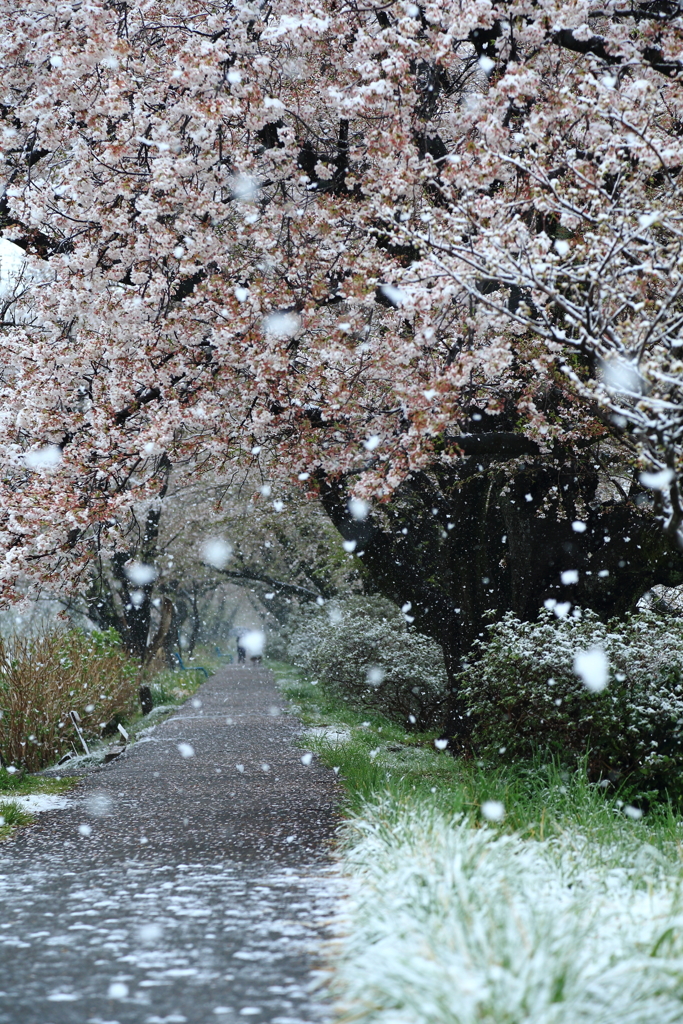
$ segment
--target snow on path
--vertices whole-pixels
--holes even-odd
[[[315,761],[306,768],[294,743],[299,729],[293,718],[279,714],[280,699],[266,670],[229,668],[210,679],[176,715],[162,723],[116,761],[89,774],[65,800],[65,809],[43,812],[36,823],[0,849],[0,1024],[192,1024],[249,1019],[277,1024],[322,1024],[332,1016],[329,1005],[314,988],[320,981],[329,920],[336,907],[340,881],[328,845],[337,823],[335,775]]]
[[[39,813],[46,811],[63,809],[68,806],[67,798],[56,794],[45,794],[17,795],[9,794],[5,797],[3,796],[0,802],[17,804],[21,809],[32,814]]]
[[[260,872],[231,864],[197,865],[159,864],[131,861],[117,866],[67,871],[64,865],[47,865],[20,875],[0,875],[2,918],[0,925],[0,1021],[6,1024],[70,1024],[85,1021],[95,1024],[181,1024],[217,1020],[229,1022],[248,1016],[277,1024],[326,1021],[329,1009],[310,989],[325,923],[334,908],[333,888],[325,872],[303,875],[290,868]]]

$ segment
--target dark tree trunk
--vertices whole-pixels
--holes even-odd
[[[486,623],[511,611],[522,620],[533,620],[547,600],[593,609],[603,618],[628,612],[648,589],[658,583],[673,586],[683,582],[683,554],[672,547],[651,510],[630,500],[596,502],[598,478],[592,459],[548,460],[529,456],[504,466],[505,454],[492,455],[497,440],[483,436],[472,456],[463,458],[455,469],[438,466],[410,477],[387,504],[359,523],[348,512],[348,483],[321,479],[320,490],[324,507],[344,538],[356,541],[356,551],[366,571],[369,586],[402,605],[409,601],[415,627],[441,643],[451,681],[461,671],[474,642],[485,635]],[[466,723],[454,689],[448,734],[466,737]],[[578,582],[562,583],[561,574],[571,569],[578,573]],[[573,528],[574,521],[586,525],[582,533]]]
[[[158,652],[165,644],[169,632],[172,626],[174,615],[174,606],[172,601],[167,596],[162,599],[160,619],[158,627],[145,652],[144,665],[146,668],[151,663]]]
[[[189,656],[193,654],[200,635],[201,627],[201,621],[198,603],[198,590],[196,584],[193,584],[191,595],[191,629],[189,634],[187,651]]]
[[[162,643],[162,647],[165,653],[166,658],[166,662],[169,668],[173,668],[177,667],[174,662],[173,653],[175,648],[179,648],[179,630],[182,619],[178,612],[177,604],[165,598],[164,606],[167,600],[171,613],[169,624],[164,636]]]
[[[112,627],[117,630],[127,651],[140,661],[149,660],[146,656],[150,637],[153,582],[142,585],[130,581],[126,573],[126,565],[132,561],[151,566],[156,562],[162,501],[166,494],[170,477],[170,463],[164,463],[161,468],[162,482],[158,496],[159,501],[156,506],[149,509],[142,525],[134,518],[130,533],[137,534],[137,543],[126,550],[116,552],[110,561],[111,573],[116,594],[112,592],[111,582],[104,570],[101,560],[87,599],[89,617],[96,623],[105,628]]]

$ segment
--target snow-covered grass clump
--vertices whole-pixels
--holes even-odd
[[[343,1013],[355,1021],[386,1024],[676,1024],[683,1019],[683,922],[679,893],[682,872],[675,856],[669,858],[637,836],[599,846],[576,831],[545,841],[525,839],[490,826],[476,827],[468,816],[448,817],[433,804],[399,803],[390,796],[369,801],[346,827],[346,866],[355,883],[343,926],[342,952],[338,976]],[[643,823],[630,823],[633,830],[643,829]]]

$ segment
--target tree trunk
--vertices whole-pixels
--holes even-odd
[[[167,637],[172,625],[174,616],[174,606],[172,601],[165,596],[162,600],[161,613],[159,625],[154,636],[151,640],[145,651],[143,667],[148,667],[152,662],[159,651],[164,645]]]
[[[179,647],[179,629],[181,621],[176,604],[166,597],[163,601],[170,606],[170,622],[162,641],[162,647],[165,653],[166,663],[169,668],[177,667],[174,662],[173,655],[174,648]]]
[[[148,509],[142,524],[133,516],[130,535],[137,537],[138,543],[114,554],[106,570],[101,557],[97,557],[97,567],[90,590],[86,597],[89,615],[92,620],[105,628],[114,627],[121,637],[127,651],[142,662],[148,663],[147,653],[151,624],[152,596],[155,582],[139,585],[128,579],[126,568],[129,563],[134,562],[152,566],[156,560],[162,505],[169,484],[171,465],[166,459],[160,467],[162,480],[156,504]]]
[[[201,632],[201,621],[198,603],[198,594],[196,584],[193,584],[191,595],[191,629],[188,641],[187,651],[189,656],[193,654]]]

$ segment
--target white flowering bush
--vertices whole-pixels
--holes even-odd
[[[377,596],[362,596],[358,595],[338,601],[331,601],[322,607],[315,604],[304,605],[292,613],[281,632],[286,658],[290,663],[307,671],[311,670],[313,654],[320,644],[324,643],[342,621],[350,619],[363,619],[367,621],[395,621],[402,625],[404,620],[397,606],[387,599]]]
[[[285,648],[285,659],[297,667],[307,671],[310,667],[310,660],[314,651],[326,635],[330,627],[330,617],[328,608],[321,608],[316,605],[309,604],[299,609],[291,615],[282,632]]]
[[[408,627],[397,607],[385,599],[376,597],[355,597],[336,605],[302,614],[291,635],[288,645],[289,660],[317,677],[330,692],[359,709],[376,709],[396,721],[409,727],[422,728],[437,727],[441,724],[448,684],[441,648],[432,640]]]
[[[475,754],[507,759],[527,757],[540,748],[568,763],[587,756],[591,777],[627,782],[646,800],[666,790],[672,797],[683,796],[683,706],[683,621],[646,612],[602,623],[591,611],[562,621],[545,610],[537,622],[520,622],[511,612],[488,629],[489,637],[474,650],[476,658],[461,675],[462,694],[472,721],[472,743]]]

